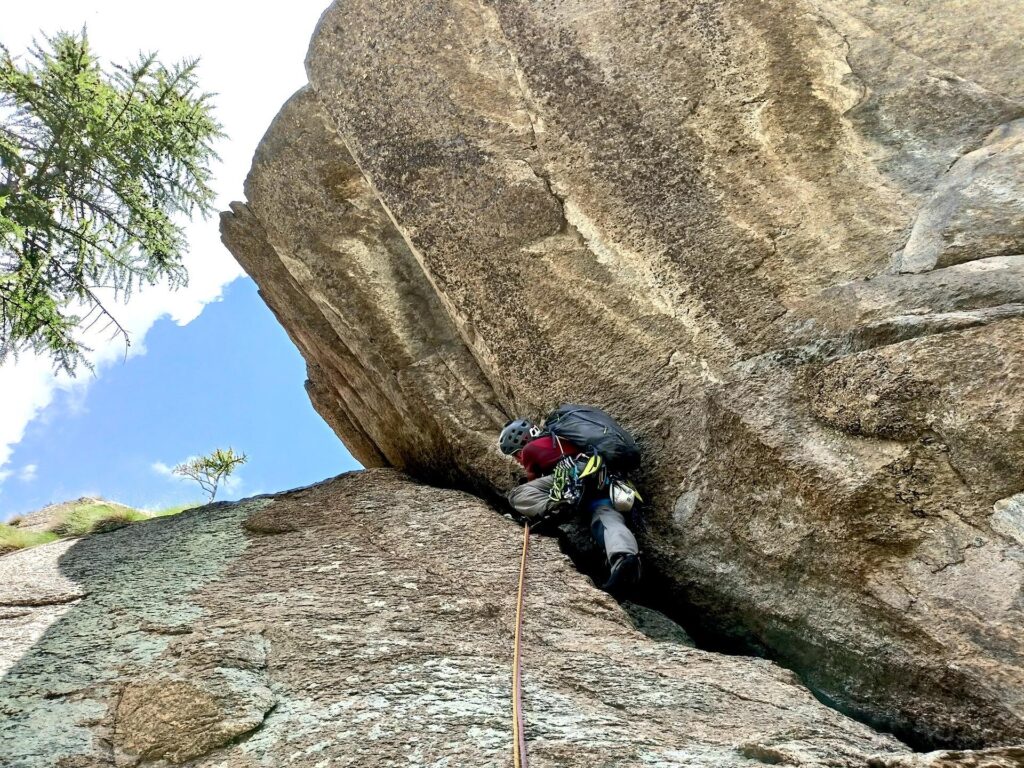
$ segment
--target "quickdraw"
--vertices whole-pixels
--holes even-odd
[[[583,489],[579,474],[579,470],[576,459],[571,456],[565,455],[554,467],[552,485],[549,496],[554,505],[567,505],[573,507],[579,503],[582,497]]]

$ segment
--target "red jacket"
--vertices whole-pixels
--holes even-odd
[[[523,449],[515,455],[526,471],[528,480],[532,480],[551,473],[559,460],[565,455],[575,455],[581,452],[576,446],[564,440],[560,440],[551,435],[546,435],[535,439],[525,445]]]

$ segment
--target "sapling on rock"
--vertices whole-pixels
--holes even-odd
[[[172,470],[174,474],[190,478],[196,481],[212,502],[221,482],[229,477],[237,467],[247,462],[247,456],[243,453],[236,454],[231,447],[224,449],[217,449],[207,455],[190,459],[177,465]]]

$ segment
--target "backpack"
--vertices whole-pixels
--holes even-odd
[[[638,468],[640,461],[640,452],[632,436],[625,430],[605,411],[589,406],[574,404],[562,404],[545,418],[543,427],[545,432],[575,445],[581,449],[599,455],[612,471],[625,472]]]

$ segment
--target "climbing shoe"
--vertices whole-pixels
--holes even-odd
[[[603,586],[604,590],[614,595],[625,593],[639,582],[641,577],[641,565],[639,556],[631,554],[620,554],[612,561],[609,577]]]

